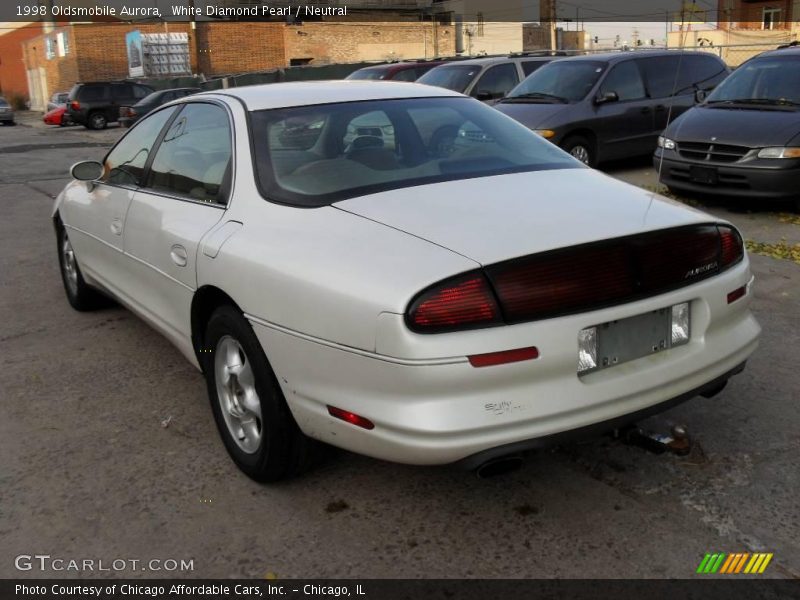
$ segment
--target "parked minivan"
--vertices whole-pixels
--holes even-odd
[[[758,55],[737,68],[705,101],[687,112],[668,127],[660,138],[653,162],[660,171],[660,180],[672,190],[768,200],[795,199],[800,209],[800,47],[788,47]]]
[[[427,72],[418,79],[417,83],[441,87],[472,96],[484,102],[492,103],[502,98],[527,76],[556,58],[548,53],[544,56],[540,53],[530,54],[521,53],[506,56],[469,59],[441,65]]]
[[[658,136],[671,120],[695,104],[697,92],[711,90],[728,75],[729,69],[716,55],[702,52],[670,51],[655,50],[572,57],[550,63],[531,75],[494,107],[530,128],[591,167],[603,161],[650,154],[655,149]]]

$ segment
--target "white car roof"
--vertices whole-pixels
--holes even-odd
[[[266,84],[216,90],[206,93],[233,96],[242,100],[249,110],[260,110],[299,106],[368,100],[376,100],[423,97],[458,97],[462,94],[442,88],[426,85],[402,82],[386,82],[355,80],[339,80],[335,81],[313,81]]]

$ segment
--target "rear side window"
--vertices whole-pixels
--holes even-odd
[[[645,97],[645,89],[638,66],[633,60],[628,60],[618,64],[613,67],[601,85],[600,90],[601,94],[612,92],[616,93],[620,101],[633,100],[641,99]]]
[[[415,69],[404,69],[395,73],[391,80],[398,81],[416,81],[417,75]]]
[[[499,98],[504,96],[519,83],[516,67],[513,63],[507,63],[490,67],[480,78],[470,94],[474,96],[488,93],[491,98]]]
[[[140,185],[145,164],[157,137],[175,110],[175,108],[169,108],[147,116],[135,125],[120,141],[107,156],[104,163],[105,170],[101,180],[106,183],[118,185]]]
[[[648,91],[651,98],[663,98],[671,96],[678,90],[679,78],[679,62],[680,60],[678,56],[664,56],[641,59],[640,64],[644,73]]]
[[[112,95],[114,99],[127,99],[133,97],[132,85],[127,84],[116,84],[112,86]]]
[[[714,57],[710,56],[687,56],[682,62],[679,74],[679,80],[676,93],[680,94],[692,93],[694,89],[711,90],[723,80],[727,77],[728,73],[724,65]]]
[[[78,93],[78,99],[85,102],[98,101],[108,99],[108,88],[105,86],[83,86]]]
[[[229,172],[232,151],[230,127],[226,110],[211,104],[198,103],[186,105],[171,125],[158,148],[146,186],[158,192],[163,192],[193,200],[226,205],[227,199],[225,180],[230,177]]]
[[[152,91],[145,87],[137,85],[133,85],[133,97],[137,99],[141,99],[148,95]]]
[[[526,77],[547,63],[546,61],[522,61],[521,65],[523,72]]]

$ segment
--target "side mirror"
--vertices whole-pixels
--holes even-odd
[[[696,89],[694,93],[694,98],[696,103],[701,103],[706,99],[707,95],[708,95],[706,90],[700,89]]]
[[[99,179],[102,175],[104,171],[104,167],[99,161],[82,161],[74,164],[70,169],[70,173],[73,178],[80,181],[93,181]]]
[[[475,96],[478,100],[483,102],[488,101],[494,99],[494,95],[490,92],[486,90],[479,90]]]
[[[596,97],[595,100],[595,104],[601,104],[609,102],[615,102],[619,100],[619,97],[617,93],[613,91],[610,91]]]

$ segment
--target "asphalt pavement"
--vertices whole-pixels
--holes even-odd
[[[685,424],[695,444],[690,456],[656,455],[607,437],[570,444],[531,455],[518,472],[485,481],[450,467],[424,468],[391,464],[330,449],[317,467],[302,479],[270,486],[256,484],[239,473],[228,458],[215,429],[202,378],[167,341],[126,310],[116,307],[93,313],[76,313],[66,302],[58,272],[55,239],[50,216],[53,198],[66,181],[68,166],[81,159],[100,159],[120,130],[90,132],[82,128],[48,128],[33,124],[0,128],[0,362],[0,577],[108,576],[98,571],[16,570],[16,556],[42,554],[65,559],[193,560],[192,571],[143,570],[130,564],[114,575],[130,577],[315,577],[625,578],[692,577],[705,552],[774,552],[774,557],[763,577],[800,578],[800,409],[800,380],[796,356],[800,341],[800,265],[778,250],[800,242],[800,216],[784,208],[707,206],[739,226],[751,245],[764,253],[751,256],[756,279],[753,309],[764,330],[760,349],[721,394],[711,399],[697,398],[646,423],[653,429],[666,432],[672,424]],[[648,160],[609,166],[609,174],[647,187],[658,185]]]

